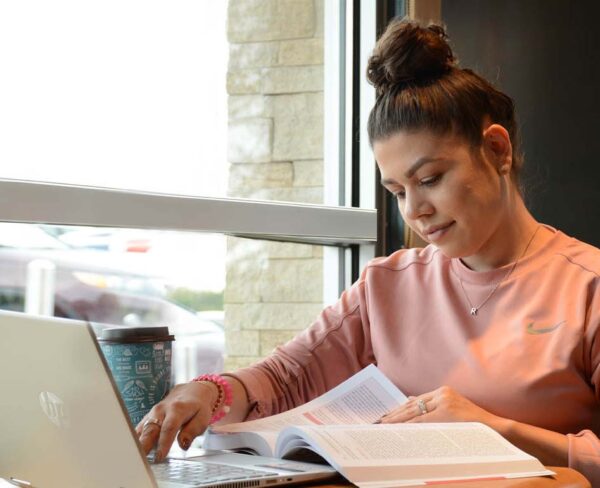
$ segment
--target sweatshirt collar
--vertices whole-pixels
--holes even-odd
[[[561,232],[550,226],[543,224],[542,225],[553,232],[553,235],[545,246],[529,254],[520,259],[510,276],[506,277],[506,282],[521,274],[532,270],[543,264],[561,247],[563,240],[566,236]],[[463,281],[478,284],[487,284],[496,282],[504,278],[514,263],[512,262],[498,268],[486,271],[474,271],[469,268],[458,258],[449,258],[451,271],[455,274]]]

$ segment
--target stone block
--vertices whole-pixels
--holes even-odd
[[[316,29],[316,17],[313,0],[230,0],[228,8],[228,36],[229,42],[237,43],[242,42],[264,41],[312,37]]]
[[[268,254],[266,250],[266,241],[261,241],[261,240],[238,237],[227,236],[227,265],[234,264],[239,260],[244,259],[251,259],[255,260],[262,257],[266,259],[268,258]]]
[[[267,68],[263,69],[262,74],[261,92],[265,94],[281,94],[311,92],[318,92],[323,90],[324,72],[322,64],[321,66],[296,66]]]
[[[281,41],[280,46],[278,60],[279,65],[289,66],[312,65],[322,65],[324,56],[323,49],[323,38],[314,38],[308,39]]]
[[[270,201],[323,204],[323,187],[293,187],[291,188],[267,188],[255,190],[247,190],[241,189],[236,192],[236,197]]]
[[[313,322],[323,309],[322,296],[319,303],[296,303],[292,302],[276,303],[255,303],[233,304],[226,306],[225,322],[227,330],[292,330],[296,331],[303,330]]]
[[[228,158],[229,162],[265,162],[270,161],[271,157],[272,143],[272,127],[273,123],[272,119],[264,119],[256,118],[254,119],[243,119],[235,121],[230,121],[228,129]]]
[[[236,330],[232,331],[225,330],[226,348],[228,356],[258,356],[260,353],[260,332],[251,330],[247,331]]]
[[[269,67],[277,65],[279,61],[280,42],[260,42],[258,43],[252,43],[230,44],[229,53],[229,61],[228,66],[229,71],[237,71],[241,69]]]
[[[276,96],[271,100],[274,123],[272,160],[276,161],[299,160],[315,160],[323,158],[323,94],[321,92]]]
[[[271,259],[267,269],[263,270],[258,286],[259,293],[263,302],[305,302],[322,303],[323,297],[322,268],[322,260],[318,259]]]
[[[261,300],[259,284],[264,271],[268,266],[268,258],[266,254],[258,254],[244,249],[244,246],[237,246],[235,255],[228,252],[226,263],[226,286],[224,292],[224,300],[225,304],[238,303],[257,302]]]
[[[280,30],[283,35],[282,39],[289,39],[309,37],[313,37],[316,29],[316,17],[314,0],[279,0],[279,9],[278,13],[279,17]]]
[[[260,69],[246,69],[227,73],[227,93],[231,95],[247,94],[260,93],[262,85],[262,74]]]
[[[309,118],[318,117],[323,117],[323,92],[316,92],[314,93],[309,93],[287,94],[275,95],[271,97],[272,110],[271,115],[279,119],[287,117],[297,118],[305,113]]]
[[[269,241],[265,241],[267,254],[268,253],[270,259],[277,258],[308,258],[313,257],[313,245],[290,243]]]
[[[228,279],[227,284],[224,290],[224,302],[227,304],[243,303],[249,301],[257,301],[260,297],[257,283],[249,283],[239,278],[237,279]]]
[[[224,327],[227,331],[231,332],[241,330],[241,325],[236,318],[236,311],[240,304],[233,304],[225,303],[223,309],[224,307],[223,321]]]
[[[281,163],[235,163],[230,166],[228,194],[231,196],[236,196],[236,191],[245,189],[249,190],[267,188],[273,188],[288,187],[292,185],[293,175],[293,167],[291,162],[285,162]]]
[[[272,353],[275,348],[279,346],[284,344],[290,340],[296,335],[297,331],[261,331],[260,336],[260,355],[264,357]]]
[[[231,273],[234,278],[236,274],[246,274],[251,275],[253,279],[258,278],[263,271],[269,267],[269,260],[268,245],[270,241],[255,239],[236,237],[227,237],[227,248],[226,271]]]
[[[271,117],[270,102],[271,97],[260,95],[233,95],[228,97],[228,113],[229,121],[251,118],[266,118]]]
[[[278,31],[277,6],[277,0],[229,0],[227,19],[228,17],[227,34],[230,43],[248,42],[260,40],[270,40],[275,38]]]
[[[245,255],[249,259],[254,260],[256,256],[261,257],[266,255],[268,259],[277,258],[307,258],[316,257],[317,251],[321,249],[321,246],[264,240],[229,237],[227,249],[229,254],[233,256],[238,256]]]
[[[293,161],[293,168],[294,172],[293,181],[293,186],[298,187],[310,187],[323,186],[324,177],[323,160],[309,160],[307,161]]]
[[[324,22],[325,12],[324,8],[325,8],[324,0],[315,0],[315,30],[314,37],[324,37]]]

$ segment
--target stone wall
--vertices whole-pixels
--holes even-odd
[[[230,0],[228,10],[229,66],[227,80],[229,121],[228,136],[228,159],[230,166],[228,196],[235,197],[322,204],[323,197],[323,0]],[[225,322],[227,345],[226,370],[249,364],[264,356],[311,323],[323,306],[322,274],[322,249],[318,246],[229,238],[225,295]]]

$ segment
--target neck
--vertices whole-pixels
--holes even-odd
[[[543,246],[548,237],[543,228],[539,230],[532,241],[534,234],[540,225],[526,208],[521,198],[518,198],[512,211],[506,214],[505,218],[500,221],[495,231],[475,255],[462,258],[462,262],[471,269],[477,271],[487,271],[507,265],[523,258]],[[544,234],[544,238],[540,238],[541,234]]]

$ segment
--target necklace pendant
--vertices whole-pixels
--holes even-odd
[[[478,312],[478,309],[476,307],[472,307],[474,308],[471,308],[470,313],[472,316],[476,316]]]

